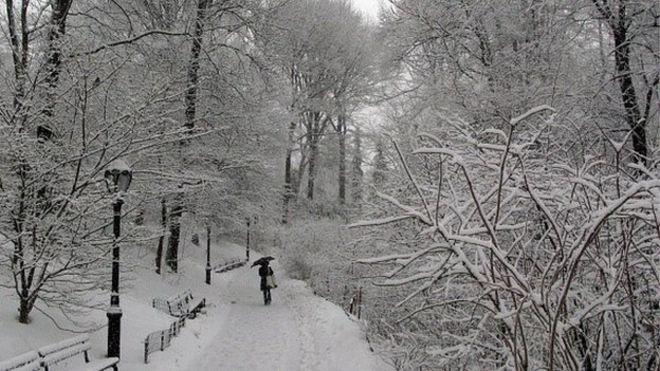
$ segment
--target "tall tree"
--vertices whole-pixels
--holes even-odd
[[[615,77],[618,82],[624,113],[625,120],[631,130],[634,156],[635,161],[645,165],[649,163],[649,149],[647,139],[647,126],[658,84],[660,80],[660,71],[652,68],[644,70],[643,63],[637,71],[633,70],[635,48],[646,48],[652,56],[651,65],[656,65],[660,61],[657,34],[653,29],[658,27],[658,4],[651,1],[631,2],[624,0],[618,0],[610,2],[605,0],[591,0],[594,6],[599,14],[608,26],[613,40]],[[642,96],[638,95],[634,78],[635,74],[644,76],[640,81],[646,81],[646,92]],[[650,34],[655,34],[655,40],[650,43],[646,42],[645,37]]]
[[[193,33],[187,72],[187,84],[185,94],[185,116],[184,127],[188,130],[192,130],[195,125],[195,118],[197,103],[198,82],[199,78],[200,55],[203,41],[205,23],[207,20],[207,11],[213,0],[198,0],[195,16]],[[180,220],[184,210],[184,194],[182,191],[174,194],[171,204],[169,215],[169,237],[166,252],[166,260],[167,264],[174,272],[178,272],[178,260],[181,229],[181,224]],[[183,142],[179,145],[184,146],[186,142]],[[185,164],[185,157],[182,159]]]
[[[31,312],[39,302],[57,303],[66,311],[90,305],[81,293],[105,287],[107,281],[97,278],[107,272],[107,260],[113,240],[103,232],[111,220],[102,213],[109,209],[110,201],[105,187],[99,187],[105,167],[120,156],[133,163],[136,156],[177,138],[181,132],[166,130],[156,136],[148,123],[159,118],[151,109],[162,100],[158,87],[149,80],[134,61],[133,47],[146,35],[123,38],[122,28],[113,16],[116,9],[113,4],[65,1],[32,3],[23,0],[20,9],[20,23],[16,23],[15,2],[7,2],[6,10],[9,44],[20,49],[13,49],[15,65],[11,73],[3,69],[4,92],[10,92],[4,101],[14,101],[13,110],[3,106],[2,117],[8,125],[0,136],[0,155],[3,159],[0,169],[0,202],[10,211],[0,215],[0,230],[7,239],[0,250],[0,285],[15,288],[19,303],[19,321],[27,323]],[[115,33],[96,32],[100,29],[89,25],[108,15],[108,22],[118,27]],[[140,84],[134,84],[132,73],[144,77]],[[133,236],[129,227],[124,240]],[[103,54],[111,48],[113,57]],[[166,87],[167,78],[159,82]],[[64,33],[68,28],[76,31]]]
[[[344,18],[354,17],[352,31],[361,34],[360,43],[357,43],[358,38],[349,36],[345,38],[345,51],[340,63],[336,65],[333,71],[336,79],[332,94],[334,101],[334,114],[337,118],[333,123],[333,127],[338,139],[338,196],[340,204],[346,204],[346,188],[347,184],[346,161],[346,150],[349,121],[352,121],[355,127],[356,120],[348,120],[357,109],[362,107],[373,92],[376,80],[375,68],[377,52],[375,41],[371,36],[373,31],[354,14],[347,14]]]
[[[197,5],[190,55],[186,68],[186,75],[184,103],[184,127],[194,138],[182,141],[177,148],[183,169],[179,175],[181,182],[169,209],[169,237],[167,254],[168,266],[177,271],[178,247],[182,242],[181,219],[184,211],[193,219],[208,224],[218,225],[218,220],[231,220],[230,215],[240,214],[240,210],[232,211],[239,203],[251,201],[264,203],[263,199],[254,196],[255,187],[261,186],[261,180],[245,185],[239,180],[252,179],[252,173],[262,172],[262,180],[270,179],[264,173],[264,166],[268,161],[261,157],[261,153],[250,150],[253,146],[268,148],[263,142],[265,136],[272,136],[268,115],[270,111],[266,72],[262,73],[263,62],[254,50],[254,30],[265,12],[259,1],[199,1]],[[231,200],[221,218],[213,218],[222,203]],[[203,138],[195,137],[194,132],[209,130],[211,134]],[[218,200],[201,200],[202,194]],[[269,145],[278,146],[278,140]]]
[[[331,124],[340,136],[340,143],[345,143],[349,113],[355,108],[354,98],[357,94],[361,74],[366,76],[368,53],[364,52],[362,44],[358,44],[358,34],[364,34],[366,27],[357,13],[346,1],[330,1],[306,0],[297,2],[286,2],[273,13],[273,18],[260,33],[264,38],[260,43],[265,54],[275,61],[283,78],[287,80],[289,101],[285,104],[290,115],[287,124],[289,143],[284,165],[284,202],[283,221],[287,222],[291,200],[301,189],[300,185],[306,177],[306,198],[314,200],[317,174],[320,164],[320,148]],[[344,154],[343,187],[345,200],[345,158]]]
[[[28,0],[22,0],[20,8],[20,22],[16,22],[16,10],[13,1],[6,1],[6,14],[9,40],[12,50],[13,69],[14,73],[13,110],[5,118],[10,128],[10,133],[5,139],[14,135],[23,135],[27,129],[36,128],[36,134],[39,139],[50,139],[53,131],[51,122],[56,102],[56,94],[61,66],[61,39],[65,34],[67,17],[73,0],[59,0],[50,3],[50,11],[47,23],[46,61],[40,66],[46,73],[45,79],[35,83],[37,89],[30,89],[27,84],[31,82],[30,73],[30,65],[31,29],[40,25],[30,24],[30,6]],[[25,324],[37,298],[40,287],[38,283],[46,278],[48,263],[40,266],[27,263],[35,252],[35,245],[40,238],[40,227],[38,220],[46,216],[54,206],[49,199],[53,191],[49,182],[58,182],[54,172],[42,172],[32,160],[30,151],[35,149],[33,139],[22,139],[29,148],[15,148],[9,150],[11,161],[17,165],[9,176],[15,177],[19,182],[14,184],[18,195],[15,199],[10,218],[13,226],[12,243],[14,253],[12,259],[12,272],[16,272],[15,285],[19,298],[19,321]],[[55,151],[50,152],[45,148],[36,148],[42,154],[55,155]],[[27,90],[36,91],[42,98],[37,95],[27,96]],[[39,111],[34,111],[33,105],[44,107]],[[27,239],[32,239],[32,252],[26,244],[30,244]],[[23,237],[25,233],[31,234],[31,238]],[[48,11],[45,5],[43,11]]]

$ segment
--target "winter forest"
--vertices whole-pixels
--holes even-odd
[[[395,370],[660,370],[660,2],[650,0],[385,0],[376,20],[363,15],[350,0],[4,0],[0,20],[0,299],[13,315],[0,318],[30,328],[35,314],[56,312],[67,318],[108,308],[114,247],[121,245],[121,285],[140,285],[134,273],[142,268],[165,279],[189,274],[180,267],[194,248],[204,251],[206,240],[251,241],[254,252],[273,256],[289,278],[306,282],[316,295],[346,309],[359,290],[362,322],[371,347]],[[132,169],[131,187],[122,195],[121,238],[113,237],[113,195],[103,173],[119,159]]]

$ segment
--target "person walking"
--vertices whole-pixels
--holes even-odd
[[[259,259],[252,264],[252,268],[253,266],[260,265],[258,272],[260,279],[260,290],[262,291],[265,305],[269,305],[272,301],[271,290],[272,288],[276,288],[277,286],[275,282],[274,273],[272,269],[269,264],[269,261],[275,259],[271,257],[265,257],[260,259]]]

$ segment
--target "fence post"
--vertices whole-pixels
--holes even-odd
[[[149,337],[148,335],[145,341],[144,356],[144,361],[146,365],[148,363],[148,359],[149,341],[150,335]]]

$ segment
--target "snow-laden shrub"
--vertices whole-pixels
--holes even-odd
[[[355,257],[353,249],[349,243],[352,239],[354,233],[346,228],[341,222],[331,219],[310,219],[304,220],[298,219],[282,230],[279,239],[281,243],[281,257],[282,263],[289,276],[293,278],[307,281],[315,292],[341,305],[345,304],[345,292],[350,280],[349,272],[351,259]]]
[[[402,370],[423,367],[446,370],[515,369],[577,370],[582,369],[655,369],[658,364],[660,344],[660,317],[657,305],[660,298],[660,206],[660,175],[637,164],[623,164],[624,142],[601,136],[585,147],[570,138],[572,130],[582,130],[555,122],[552,108],[543,105],[509,121],[508,130],[488,129],[477,132],[458,117],[440,113],[437,127],[419,137],[418,147],[407,153],[393,140],[402,176],[408,182],[375,194],[381,216],[353,224],[363,235],[369,231],[374,240],[389,236],[379,257],[361,259],[361,263],[382,267],[376,285],[394,290],[399,300],[390,307],[396,318],[392,327],[382,329],[383,339],[400,353],[396,360]],[[552,140],[560,135],[569,138],[562,142]]]

